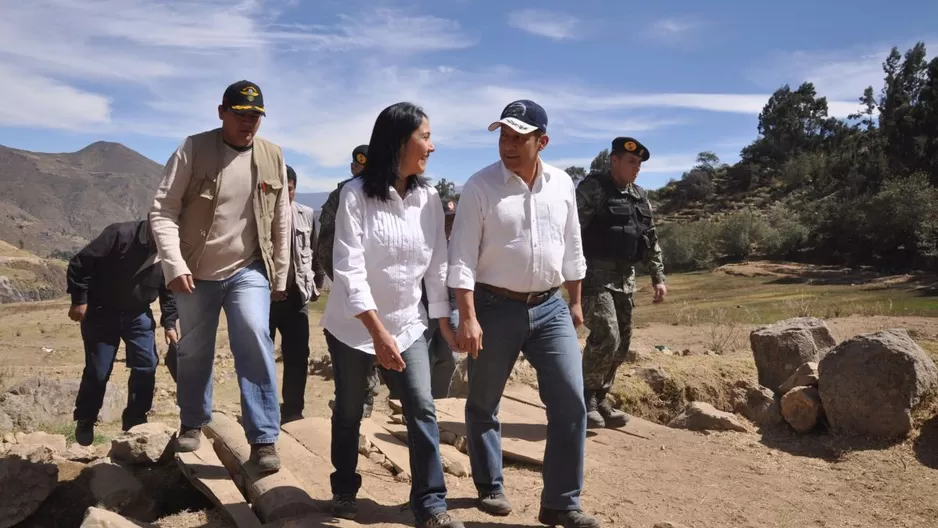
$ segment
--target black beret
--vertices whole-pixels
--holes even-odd
[[[359,164],[364,166],[366,164],[368,151],[368,145],[360,145],[354,149],[352,154],[353,160]]]
[[[630,137],[618,137],[612,141],[612,153],[626,152],[639,156],[643,162],[648,160],[650,158],[650,154],[647,148],[641,143],[635,139]]]

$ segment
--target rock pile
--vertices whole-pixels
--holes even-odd
[[[823,321],[811,318],[795,318],[755,329],[749,337],[761,384],[771,388],[779,399],[781,415],[794,430],[801,433],[809,432],[826,419],[831,429],[842,432],[890,439],[907,435],[912,427],[912,412],[928,395],[938,392],[938,370],[932,360],[903,329],[893,329],[856,336],[837,345]]]
[[[149,522],[156,520],[158,512],[152,493],[134,473],[136,468],[150,466],[164,459],[170,450],[174,429],[162,424],[152,423],[137,426],[114,440],[110,446],[86,447],[75,444],[68,444],[65,436],[43,432],[4,434],[0,446],[0,528],[12,527],[37,512],[58,485],[59,465],[73,463],[87,464],[81,471],[83,477],[87,476],[89,490],[97,506],[88,510],[81,526],[87,528],[102,526],[147,526],[123,517]],[[124,519],[126,523],[116,523],[115,519]]]

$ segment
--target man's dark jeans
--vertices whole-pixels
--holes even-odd
[[[119,312],[90,306],[81,324],[81,331],[85,352],[85,365],[77,397],[73,416],[75,420],[96,421],[103,402],[107,385],[121,340],[125,342],[126,366],[131,369],[128,387],[128,401],[122,416],[122,427],[124,431],[147,421],[146,415],[152,407],[157,363],[155,336],[155,323],[152,312],[149,308],[142,312]]]
[[[270,314],[270,333],[272,341],[278,329],[282,339],[283,375],[281,417],[288,417],[301,414],[305,405],[305,391],[308,373],[309,347],[309,328],[308,305],[304,303],[296,287],[289,289],[288,297],[282,301],[271,303]]]
[[[507,381],[520,351],[536,370],[540,396],[545,405],[548,423],[543,469],[542,507],[556,510],[574,510],[579,508],[583,482],[586,429],[586,409],[583,392],[581,353],[569,310],[559,291],[551,298],[538,306],[529,307],[525,303],[501,297],[482,288],[476,288],[474,295],[475,311],[484,336],[482,349],[477,358],[468,360],[469,389],[465,409],[468,450],[474,482],[478,491],[485,495],[503,491],[501,429],[498,417],[499,404]]]
[[[402,373],[381,368],[382,375],[400,390],[401,401],[407,421],[410,467],[412,478],[410,504],[415,517],[420,521],[446,511],[446,488],[439,446],[439,431],[436,419],[434,402],[431,395],[429,357],[426,341],[422,337],[401,353],[406,366]],[[359,438],[367,378],[375,362],[375,356],[347,346],[328,332],[324,331],[333,366],[335,386],[335,406],[332,419],[331,459],[335,470],[330,477],[333,494],[356,495],[361,485],[361,477],[357,472]]]

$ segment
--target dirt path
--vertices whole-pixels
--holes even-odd
[[[696,528],[753,527],[938,527],[938,417],[927,424],[920,434],[899,445],[874,449],[848,445],[823,433],[798,437],[784,429],[763,433],[690,433],[639,421],[629,427],[640,428],[644,439],[614,431],[603,431],[588,440],[588,463],[582,500],[584,509],[601,517],[605,526],[648,527],[665,520]],[[76,378],[80,375],[83,356],[77,326],[65,319],[66,302],[50,302],[0,310],[0,384],[35,374]],[[470,479],[447,476],[450,509],[470,526],[535,526],[541,482],[538,468],[509,464],[505,472],[507,490],[516,510],[509,518],[489,518],[474,508],[475,491]],[[410,524],[409,516],[399,510],[407,501],[408,485],[396,482],[381,466],[365,464],[362,469],[366,487],[377,498],[375,518],[362,517],[361,523],[376,526],[402,526]],[[673,350],[702,349],[708,340],[708,326],[677,326],[655,323],[637,329],[634,348],[646,350],[663,343]],[[897,325],[908,328],[925,340],[938,341],[938,320],[926,318],[904,317],[852,317],[828,321],[839,340],[861,332]],[[751,362],[744,350],[721,356],[659,357],[654,360],[667,368],[732,373],[745,372]],[[216,407],[238,413],[238,392],[231,359],[216,363]],[[311,375],[307,390],[307,416],[329,416],[328,401],[332,395],[333,381]],[[159,368],[156,419],[175,425],[174,387],[165,369]],[[311,345],[313,357],[326,353],[322,335],[314,320]],[[117,383],[126,384],[127,370],[118,365],[111,378]],[[223,327],[218,340],[221,354],[228,351]],[[116,423],[100,428],[106,434],[116,433]],[[521,372],[514,383],[530,381],[532,377]],[[748,329],[741,332],[741,345],[746,346]],[[395,509],[394,522],[388,522],[388,509]],[[381,404],[379,411],[391,412]]]

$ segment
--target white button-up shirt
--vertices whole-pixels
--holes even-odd
[[[473,290],[477,282],[525,293],[542,292],[561,285],[565,281],[581,280],[585,276],[586,268],[576,204],[575,189],[571,178],[561,169],[542,162],[532,188],[499,161],[481,170],[468,179],[462,190],[450,239],[449,256],[448,287]]]
[[[396,340],[401,353],[410,347],[427,328],[427,314],[421,302],[421,281],[425,281],[430,318],[450,317],[450,309],[445,282],[447,266],[447,251],[442,204],[437,191],[431,187],[419,187],[407,193],[403,199],[392,186],[388,202],[366,197],[363,191],[361,178],[355,178],[343,186],[335,219],[335,238],[333,252],[334,282],[325,309],[321,325],[343,343],[355,349],[374,354],[374,344],[364,324],[354,316],[369,310],[375,310],[384,327]]]

